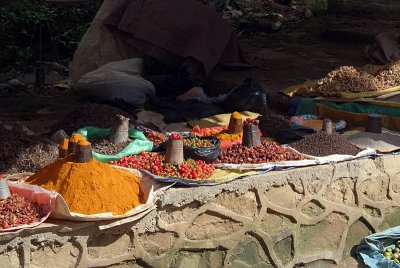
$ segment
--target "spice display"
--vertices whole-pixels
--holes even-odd
[[[102,128],[109,128],[111,123],[114,119],[115,115],[118,114],[122,115],[125,117],[130,118],[131,123],[135,123],[135,116],[124,111],[118,108],[108,105],[92,103],[88,103],[83,105],[79,108],[71,113],[67,114],[65,118],[57,123],[51,128],[52,132],[51,134],[60,129],[63,129],[66,133],[70,134],[78,129],[89,126],[92,126]]]
[[[392,245],[385,248],[382,252],[386,259],[390,260],[400,265],[400,259],[399,261],[400,255],[400,240],[399,240],[397,241],[396,241],[395,245]]]
[[[101,163],[94,159],[87,163],[74,163],[72,154],[47,166],[26,180],[27,183],[38,185],[48,190],[55,190],[64,198],[70,209],[73,212],[85,214],[93,214],[109,212],[116,214],[123,214],[132,209],[140,204],[140,179],[128,171],[113,168],[107,164]]]
[[[207,147],[211,147],[215,145],[213,140],[210,139],[200,138],[196,136],[193,136],[189,138],[185,138],[183,141],[183,145],[186,146],[197,148]]]
[[[54,161],[58,158],[58,146],[52,144],[44,138],[40,136],[26,134],[26,133],[14,130],[9,130],[2,126],[0,126],[0,172],[11,174],[21,172],[35,172]]]
[[[214,136],[221,140],[222,141],[236,141],[241,140],[243,136],[243,132],[238,133],[234,134],[229,134],[227,131],[227,130],[220,131],[222,132],[212,134],[212,136]]]
[[[338,133],[334,132],[332,134],[328,134],[323,131],[321,131],[314,134],[310,135],[301,140],[289,145],[294,148],[300,152],[305,154],[319,157],[337,154],[344,155],[357,155],[360,151],[357,147],[353,145]]]
[[[172,133],[169,137],[171,138],[169,139],[176,140],[183,140],[182,134],[181,136],[179,133]]]
[[[362,132],[352,135],[347,138],[348,141],[358,147],[363,149],[368,148],[379,150],[385,150],[389,151],[397,149],[400,147],[400,134],[386,130],[383,130],[382,133]]]
[[[250,118],[247,118],[243,123],[245,126],[254,125],[258,126],[259,122],[259,120]]]
[[[281,115],[271,114],[267,114],[269,115],[264,115],[257,118],[259,122],[259,127],[263,135],[267,137],[271,137],[275,136],[277,130],[288,129],[289,129],[293,128],[293,124],[288,120],[282,116]]]
[[[216,163],[231,163],[236,164],[249,163],[253,164],[262,163],[284,161],[301,160],[304,158],[295,152],[289,149],[282,147],[276,143],[265,140],[263,140],[260,146],[252,147],[246,147],[239,144],[235,144],[230,148],[219,156]]]
[[[312,90],[317,94],[325,96],[339,96],[343,92],[350,92],[355,93],[377,91],[384,89],[384,85],[375,77],[365,72],[358,70],[351,66],[342,66],[330,72],[325,78],[319,80],[317,86]]]
[[[385,66],[382,70],[377,73],[376,77],[380,82],[383,86],[385,88],[392,88],[390,87],[400,86],[400,60],[397,60]]]
[[[241,133],[243,130],[243,119],[239,112],[234,111],[231,115],[228,127],[228,130],[227,130],[229,134],[234,134]]]
[[[43,216],[44,216],[48,213],[50,208],[43,205],[39,205],[28,200],[21,196],[17,194],[13,194],[5,200],[0,200],[0,229],[5,229],[17,226],[29,224],[39,222]]]
[[[117,145],[109,141],[107,137],[99,137],[93,136],[89,138],[89,141],[92,145],[92,150],[98,153],[106,155],[113,155],[117,154],[123,150],[131,141],[132,140],[128,140]]]
[[[142,131],[146,137],[149,141],[153,142],[153,146],[157,146],[167,141],[168,137],[165,135],[164,135],[161,133],[149,129],[145,129]]]
[[[164,162],[164,156],[160,154],[154,153],[148,153],[142,152],[138,155],[134,156],[122,157],[119,161],[115,162],[111,162],[111,164],[115,164],[119,166],[146,170],[156,175],[164,177],[172,177],[185,178],[193,180],[205,179],[211,176],[214,170],[214,166],[211,164],[205,164],[205,162],[200,160],[186,159],[182,164],[178,165],[174,165]]]

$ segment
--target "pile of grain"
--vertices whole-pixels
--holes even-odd
[[[380,71],[376,74],[376,77],[378,81],[382,84],[384,88],[389,88],[393,87],[398,86],[400,85],[400,60],[397,60],[387,65]]]
[[[117,154],[123,150],[131,141],[131,140],[126,141],[116,145],[112,143],[108,140],[108,137],[104,138],[99,138],[95,137],[89,139],[89,143],[90,141],[92,145],[92,150],[98,153],[106,155],[113,155]]]
[[[298,151],[305,154],[313,156],[321,157],[326,156],[337,154],[344,155],[357,155],[360,151],[357,147],[353,145],[343,137],[339,134],[335,132],[331,134],[327,134],[325,131],[321,131],[314,134],[310,135],[299,141],[290,144],[290,146],[294,148]]]
[[[339,96],[343,92],[349,92],[354,93],[367,92],[378,91],[384,89],[384,86],[379,79],[365,72],[358,70],[351,66],[342,66],[330,72],[325,78],[319,80],[317,86],[311,90],[319,95],[322,95],[328,97]]]

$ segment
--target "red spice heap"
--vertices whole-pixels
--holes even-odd
[[[17,194],[13,194],[5,200],[0,200],[0,229],[5,229],[13,227],[22,225],[29,224],[40,221],[41,218],[48,213],[48,208],[42,207],[32,202]]]
[[[207,164],[203,161],[199,160],[188,159],[178,166],[177,166],[164,162],[164,156],[159,154],[153,153],[148,153],[142,152],[138,155],[134,156],[123,157],[117,162],[112,161],[111,164],[115,164],[119,166],[140,169],[146,170],[156,175],[164,177],[174,177],[191,179],[196,180],[201,179],[205,179],[211,176],[214,170],[214,166],[211,164]]]
[[[255,119],[249,118],[248,118],[242,123],[245,125],[254,125],[258,126],[259,122],[260,121]]]
[[[280,146],[276,143],[264,140],[260,146],[252,147],[246,147],[239,144],[234,145],[226,151],[223,152],[217,159],[216,163],[232,163],[236,164],[247,163],[251,163],[251,164],[272,162],[285,161],[301,160],[304,158],[302,156],[291,150]]]
[[[161,133],[154,131],[146,129],[147,130],[143,130],[143,132],[146,137],[149,141],[153,142],[153,145],[156,146],[164,142],[168,139],[167,136],[166,136]]]
[[[182,140],[183,139],[181,135],[178,133],[172,133],[170,136],[171,139],[174,140]]]

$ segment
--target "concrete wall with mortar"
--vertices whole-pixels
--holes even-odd
[[[101,231],[95,223],[78,223],[55,221],[43,224],[38,229],[0,235],[0,267],[193,267],[329,267],[349,255],[352,249],[364,236],[400,224],[400,156],[387,156],[373,160],[367,159],[279,172],[273,172],[212,187],[188,188],[170,188],[162,197],[157,208],[140,221]]]

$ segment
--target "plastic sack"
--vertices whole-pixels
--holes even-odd
[[[141,77],[142,69],[142,59],[135,58],[121,61],[108,63],[95,70],[83,75],[76,85],[78,92],[87,98],[102,103],[110,103],[116,105],[121,105],[122,102],[126,106],[143,107],[147,100],[155,96],[156,92],[154,86],[148,81]]]
[[[153,148],[153,143],[147,140],[143,133],[133,128],[129,128],[129,138],[134,140],[128,144],[122,151],[115,155],[106,155],[94,152],[93,153],[93,157],[99,161],[107,163],[107,162],[119,160],[121,158],[125,156],[134,155],[138,154],[143,151],[151,151]],[[74,133],[79,133],[85,137],[85,139],[89,139],[93,136],[100,137],[105,137],[110,135],[110,128],[85,127],[78,130]]]
[[[256,79],[250,78],[246,78],[244,82],[240,85],[232,90],[229,94],[223,101],[219,103],[227,112],[242,111],[251,111],[255,112],[262,113],[267,106],[267,95],[264,89]]]
[[[290,128],[284,129],[278,129],[280,128],[274,129],[270,128],[268,129],[264,129],[263,134],[263,136],[272,138],[276,141],[281,144],[287,144],[303,139],[303,138],[316,132],[316,131],[310,128],[303,128],[293,129],[295,128],[289,129]]]
[[[183,145],[183,149],[184,157],[185,159],[190,158],[197,160],[202,160],[206,162],[207,163],[212,163],[217,159],[221,152],[220,145],[220,141],[218,138],[209,136],[206,136],[197,138],[202,139],[212,140],[214,144],[214,146],[208,147],[203,147],[197,148]],[[192,137],[192,136],[188,135],[190,136],[185,136],[182,138],[186,139]]]
[[[44,209],[46,209],[46,213],[40,220],[40,221],[25,225],[22,225],[0,230],[0,232],[4,232],[15,231],[21,229],[28,228],[32,228],[37,226],[45,221],[50,215],[55,206],[56,202],[57,193],[48,191],[38,186],[25,184],[21,184],[8,181],[8,185],[10,189],[11,194],[18,194],[23,197],[32,202],[36,203]]]
[[[357,258],[369,267],[374,268],[382,267],[391,268],[396,268],[400,267],[400,266],[393,261],[387,260],[381,252],[387,247],[395,244],[400,238],[400,226],[398,226],[381,232],[370,235],[364,238],[356,250]]]

